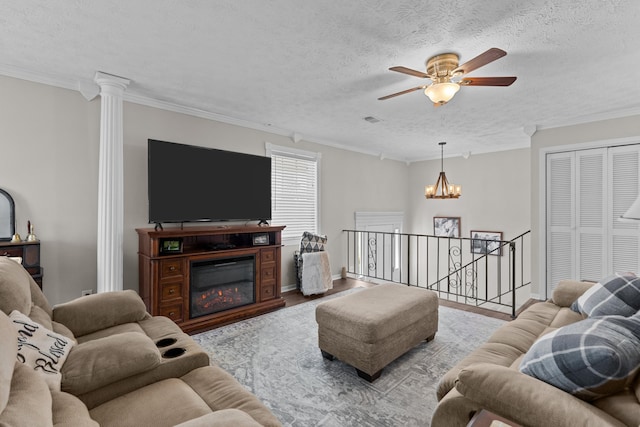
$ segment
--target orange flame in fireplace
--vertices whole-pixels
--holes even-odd
[[[229,304],[230,308],[250,302],[239,290],[238,287],[237,287],[223,289],[215,289],[203,292],[199,297],[200,302],[197,304],[200,308],[205,310],[220,305],[224,306]]]

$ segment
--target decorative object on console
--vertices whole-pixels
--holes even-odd
[[[486,254],[498,256],[502,256],[502,247],[501,243],[502,239],[502,232],[484,231],[471,230],[471,253],[478,254]]]
[[[434,227],[434,235],[440,237],[453,237],[455,238],[460,237],[460,217],[433,217]]]
[[[0,241],[10,240],[17,235],[19,237],[16,233],[15,226],[15,204],[10,194],[0,188]]]
[[[34,227],[32,223],[31,223],[29,219],[27,222],[27,227],[28,233],[26,239],[26,241],[31,242],[37,241],[38,239],[36,235],[34,233]]]
[[[170,239],[160,239],[160,253],[164,254],[177,253],[182,253],[182,239],[178,238],[174,238]]]
[[[448,199],[453,198],[458,199],[461,195],[461,186],[449,183],[445,174],[443,164],[443,149],[446,142],[440,142],[441,150],[441,171],[435,185],[427,185],[425,188],[425,197],[428,199],[436,198],[437,199]]]
[[[269,234],[267,233],[254,233],[252,237],[253,243],[254,246],[263,245],[269,245]]]

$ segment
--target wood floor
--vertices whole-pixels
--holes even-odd
[[[353,288],[360,287],[370,287],[376,285],[371,283],[354,279],[348,278],[342,279],[334,280],[332,289],[325,293],[320,295],[304,296],[299,290],[295,290],[282,293],[282,296],[285,300],[287,308],[295,305],[313,300],[320,299],[327,296]],[[487,316],[504,320],[511,320],[511,315],[482,308],[440,299],[439,305],[466,311],[473,312]]]

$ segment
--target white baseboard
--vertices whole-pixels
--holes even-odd
[[[281,287],[281,293],[292,291],[297,289],[297,284],[295,283],[287,285]],[[341,279],[341,274],[335,274],[331,276],[333,281]]]
[[[297,285],[295,283],[293,284],[286,285],[281,287],[281,293],[292,291],[297,289]]]

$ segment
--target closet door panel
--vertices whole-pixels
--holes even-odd
[[[613,147],[609,150],[609,202],[608,222],[610,229],[609,245],[610,249],[608,260],[610,273],[617,272],[635,272],[640,273],[640,235],[638,223],[619,221],[620,217],[636,199],[640,193],[640,146],[636,145]]]
[[[607,149],[593,149],[576,152],[576,241],[577,255],[576,264],[578,268],[575,278],[582,280],[596,281],[602,278],[607,268],[607,260],[605,248],[606,244],[606,217],[607,209],[606,188]]]
[[[549,295],[560,280],[575,277],[575,225],[574,221],[575,211],[575,195],[574,186],[575,166],[575,153],[555,153],[547,155],[547,254],[547,284]]]

